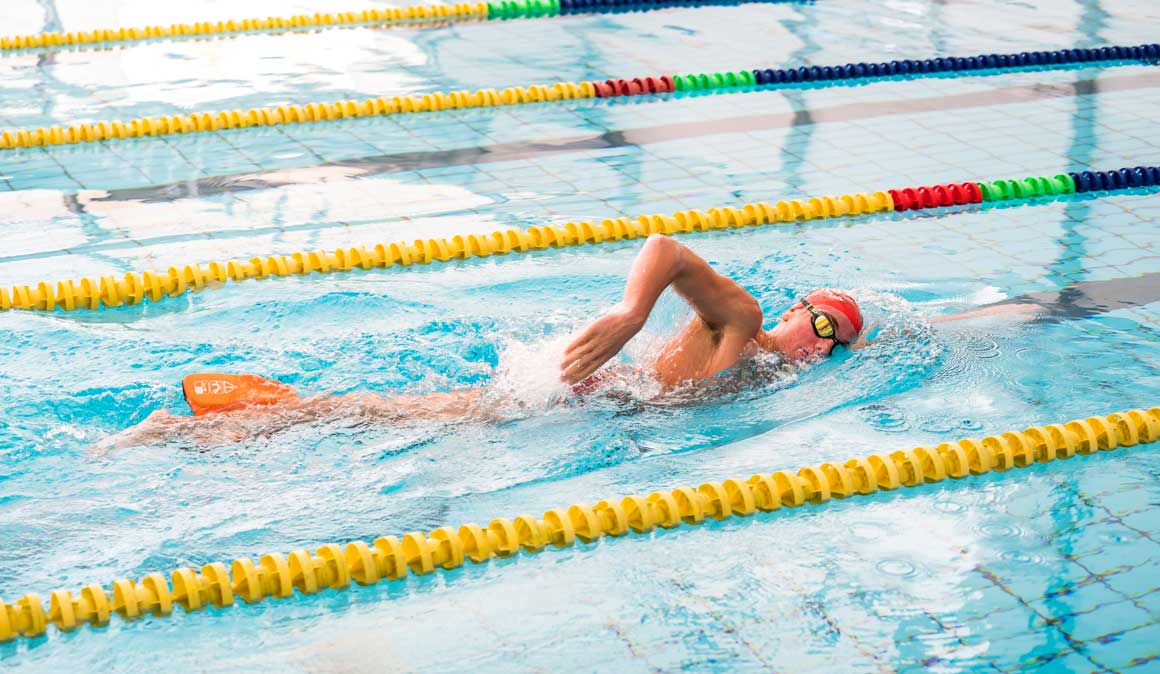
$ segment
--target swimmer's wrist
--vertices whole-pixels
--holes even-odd
[[[651,312],[651,306],[644,306],[640,303],[622,303],[618,310],[623,317],[630,321],[639,329],[644,325]]]

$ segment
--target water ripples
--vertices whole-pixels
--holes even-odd
[[[879,561],[875,566],[881,572],[887,575],[903,578],[911,578],[917,575],[918,569],[913,563],[904,559],[892,558]]]
[[[877,430],[895,433],[909,431],[910,423],[906,416],[906,412],[897,406],[884,403],[877,403],[858,408],[861,418]]]
[[[1008,522],[987,522],[978,526],[978,531],[988,538],[1020,538],[1026,535],[1026,532],[1016,524]]]

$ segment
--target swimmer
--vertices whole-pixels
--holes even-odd
[[[800,362],[827,356],[840,347],[857,346],[864,321],[858,304],[850,295],[831,289],[813,290],[790,306],[770,330],[762,330],[763,312],[756,299],[732,279],[718,273],[698,255],[672,238],[655,234],[648,237],[630,269],[622,302],[592,323],[565,348],[560,378],[581,395],[599,387],[608,362],[641,330],[663,291],[671,286],[695,311],[691,320],[663,345],[650,371],[665,391],[707,380],[760,352],[775,353],[788,362]],[[207,389],[188,376],[184,386],[196,416],[178,416],[156,411],[141,423],[99,444],[100,451],[186,438],[202,444],[220,444],[274,432],[294,424],[339,415],[356,421],[396,423],[429,420],[448,422],[496,420],[481,387],[424,395],[383,395],[370,392],[298,397],[288,386],[248,375],[227,375],[233,403],[218,405],[218,395],[204,395]]]

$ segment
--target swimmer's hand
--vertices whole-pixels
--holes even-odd
[[[606,314],[595,321],[587,328],[567,347],[561,366],[561,379],[572,384],[582,381],[619,353],[625,344],[642,329],[647,317],[631,311],[622,306]]]

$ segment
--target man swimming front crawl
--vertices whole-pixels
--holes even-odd
[[[679,242],[659,234],[648,237],[629,274],[623,300],[616,308],[595,321],[567,347],[561,367],[563,380],[573,384],[582,382],[618,353],[624,345],[641,330],[662,292],[671,286],[697,313],[688,324],[664,345],[654,365],[656,378],[667,388],[704,380],[735,365],[741,359],[760,350],[779,354],[791,362],[829,354],[836,346],[852,344],[861,332],[863,320],[857,302],[847,294],[823,288],[812,292],[784,312],[779,322],[770,330],[762,330],[763,313],[756,299],[733,280],[714,271],[705,261]]]
[[[828,355],[837,347],[855,342],[864,324],[858,303],[847,294],[829,289],[814,290],[785,311],[774,328],[762,330],[763,313],[756,299],[733,280],[714,271],[702,258],[672,238],[655,234],[648,238],[630,269],[622,303],[589,325],[565,350],[560,377],[580,393],[600,387],[601,367],[620,352],[627,342],[641,330],[663,291],[670,286],[689,303],[696,315],[664,345],[652,366],[652,373],[666,391],[705,380],[762,351],[777,354],[790,363]],[[153,413],[144,422],[102,443],[107,448],[143,444],[181,436],[212,444],[273,432],[292,424],[338,414],[382,421],[491,419],[490,407],[480,399],[485,389],[475,388],[425,395],[388,396],[369,392],[299,398],[292,395],[283,400],[234,408],[193,417],[171,415],[163,411]]]

